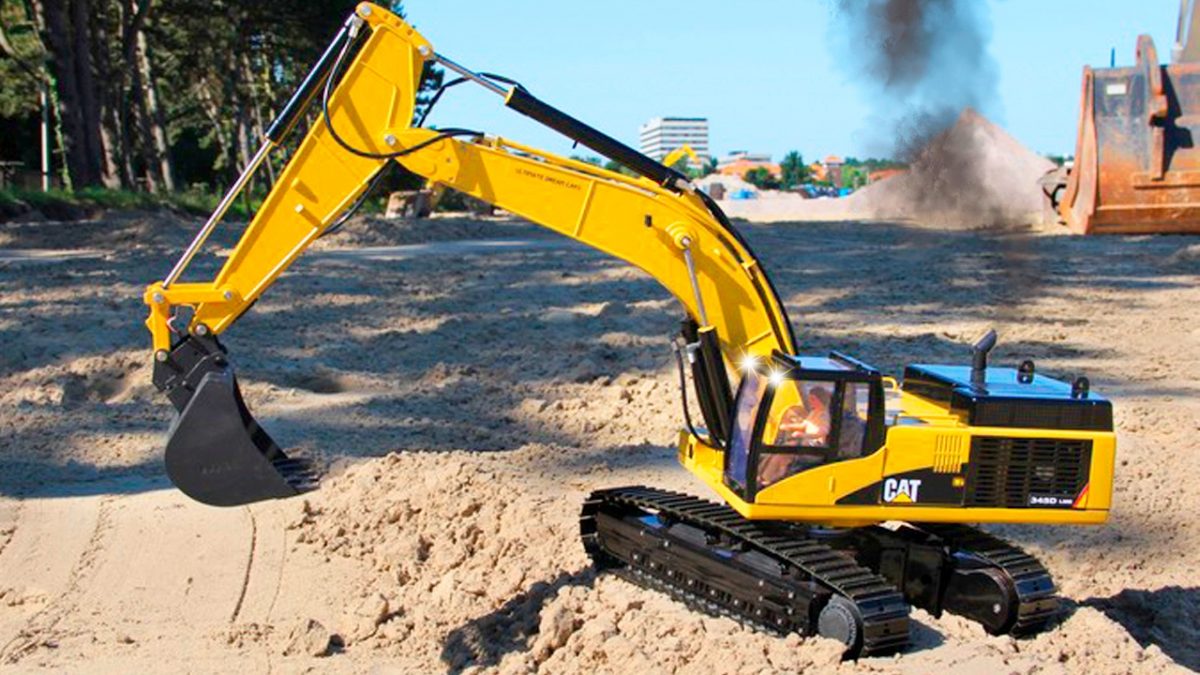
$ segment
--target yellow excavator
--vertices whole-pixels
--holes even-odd
[[[299,494],[317,487],[317,467],[280,449],[248,412],[221,336],[316,239],[344,222],[390,162],[626,261],[654,277],[680,302],[685,313],[675,346],[685,423],[679,437],[679,461],[717,494],[722,503],[644,486],[598,489],[583,503],[580,519],[581,541],[597,568],[673,595],[701,610],[730,616],[768,631],[826,635],[845,643],[847,658],[896,652],[908,644],[910,606],[967,616],[992,634],[1029,634],[1052,624],[1060,607],[1046,568],[1024,551],[965,523],[1098,524],[1110,510],[1115,446],[1111,405],[1082,378],[1067,383],[1038,374],[1030,360],[1015,368],[988,367],[994,331],[975,344],[970,365],[910,365],[899,382],[845,353],[800,357],[792,325],[760,261],[715,203],[689,179],[540,100],[514,80],[470,70],[434,50],[410,25],[381,7],[363,2],[356,9],[264,136],[263,145],[169,274],[145,291],[154,350],[154,382],[178,410],[165,451],[166,472],[177,487],[199,502],[226,507]],[[458,76],[445,84],[474,83],[502,97],[504,105],[625,166],[633,177],[463,128],[430,129],[414,121],[415,94],[428,64],[438,64]],[[257,167],[311,108],[317,115],[269,195],[212,281],[181,282],[181,276]]]

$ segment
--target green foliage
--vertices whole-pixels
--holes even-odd
[[[605,161],[603,168],[609,171],[622,174],[631,177],[635,177],[638,175],[628,168],[613,160]]]
[[[686,156],[683,156],[670,166],[670,168],[682,174],[691,178],[699,177],[699,170],[693,170],[690,165],[690,158]]]
[[[809,167],[804,161],[802,155],[797,151],[793,150],[786,154],[780,164],[781,170],[781,181],[783,188],[788,189],[793,188],[808,181],[810,177],[811,171]]]
[[[869,180],[869,172],[864,165],[844,165],[842,168],[842,178],[841,187],[856,189],[866,185]]]
[[[40,110],[35,82],[30,79],[26,72],[11,59],[0,59],[0,119],[6,120],[13,119],[23,119],[35,114]]]
[[[38,86],[45,73],[44,62],[47,55],[33,24],[28,0],[0,0],[0,45],[5,46],[0,51],[0,118],[23,118],[39,111]]]
[[[82,25],[47,22],[47,9],[63,3],[0,0],[0,160],[23,162],[30,172],[39,164],[39,81],[48,78],[62,55],[48,50],[47,46],[70,52],[86,44],[84,56],[94,77],[96,126],[102,126],[102,144],[79,105],[61,105],[56,90],[53,102],[55,130],[83,134],[105,150],[105,184],[116,183],[129,190],[142,190],[161,159],[146,125],[152,122],[166,137],[167,158],[179,190],[197,186],[199,195],[228,184],[256,147],[273,114],[280,110],[357,4],[356,0],[147,0],[131,4],[114,0],[88,0],[89,21]],[[418,115],[442,80],[442,69],[428,68],[417,96]],[[289,142],[292,148],[316,118],[311,110]],[[151,90],[158,110],[153,115],[137,105]],[[59,146],[53,159],[56,172],[66,161]],[[63,148],[88,147],[79,139],[68,137]],[[280,171],[285,153],[275,153],[273,170]],[[403,2],[383,3],[403,17]],[[130,67],[144,53],[146,83],[141,68]],[[144,14],[131,14],[130,8],[146,10]],[[255,188],[265,189],[265,181],[257,181]]]
[[[885,158],[872,158],[860,159],[853,157],[848,157],[843,161],[841,186],[853,189],[857,189],[868,184],[870,174],[877,171],[892,169],[902,169],[907,168],[907,163]]]
[[[40,115],[39,89],[47,74],[45,66],[46,53],[32,21],[31,6],[28,0],[0,0],[0,133],[0,160],[23,162],[28,168],[40,163],[39,131]]]
[[[903,162],[891,159],[883,158],[867,158],[862,160],[852,157],[846,157],[843,163],[843,167],[858,167],[864,170],[868,173],[880,170],[889,169],[900,169],[907,168],[907,164]]]
[[[760,189],[766,189],[773,190],[780,189],[781,183],[769,170],[763,167],[756,167],[745,172],[743,178],[749,183]]]

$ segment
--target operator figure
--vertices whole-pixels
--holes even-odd
[[[829,407],[831,395],[826,387],[812,387],[807,392],[806,398],[808,409],[801,405],[793,405],[783,412],[774,446],[823,448],[827,446],[827,441],[831,426],[831,415]],[[786,454],[775,453],[766,456],[760,461],[758,478],[761,486],[765,487],[806,468],[825,462],[825,455],[818,453]]]

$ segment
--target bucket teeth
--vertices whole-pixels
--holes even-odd
[[[321,475],[319,467],[310,459],[302,457],[284,457],[276,458],[272,463],[277,472],[298,493],[308,492],[318,488]]]

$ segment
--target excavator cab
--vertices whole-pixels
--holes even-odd
[[[879,449],[885,438],[883,378],[878,370],[849,356],[834,351],[828,356],[793,356],[777,353],[766,364],[750,358],[743,366],[743,377],[738,389],[728,451],[725,455],[725,484],[743,499],[752,503],[757,492],[797,473],[834,462],[862,457]]]

